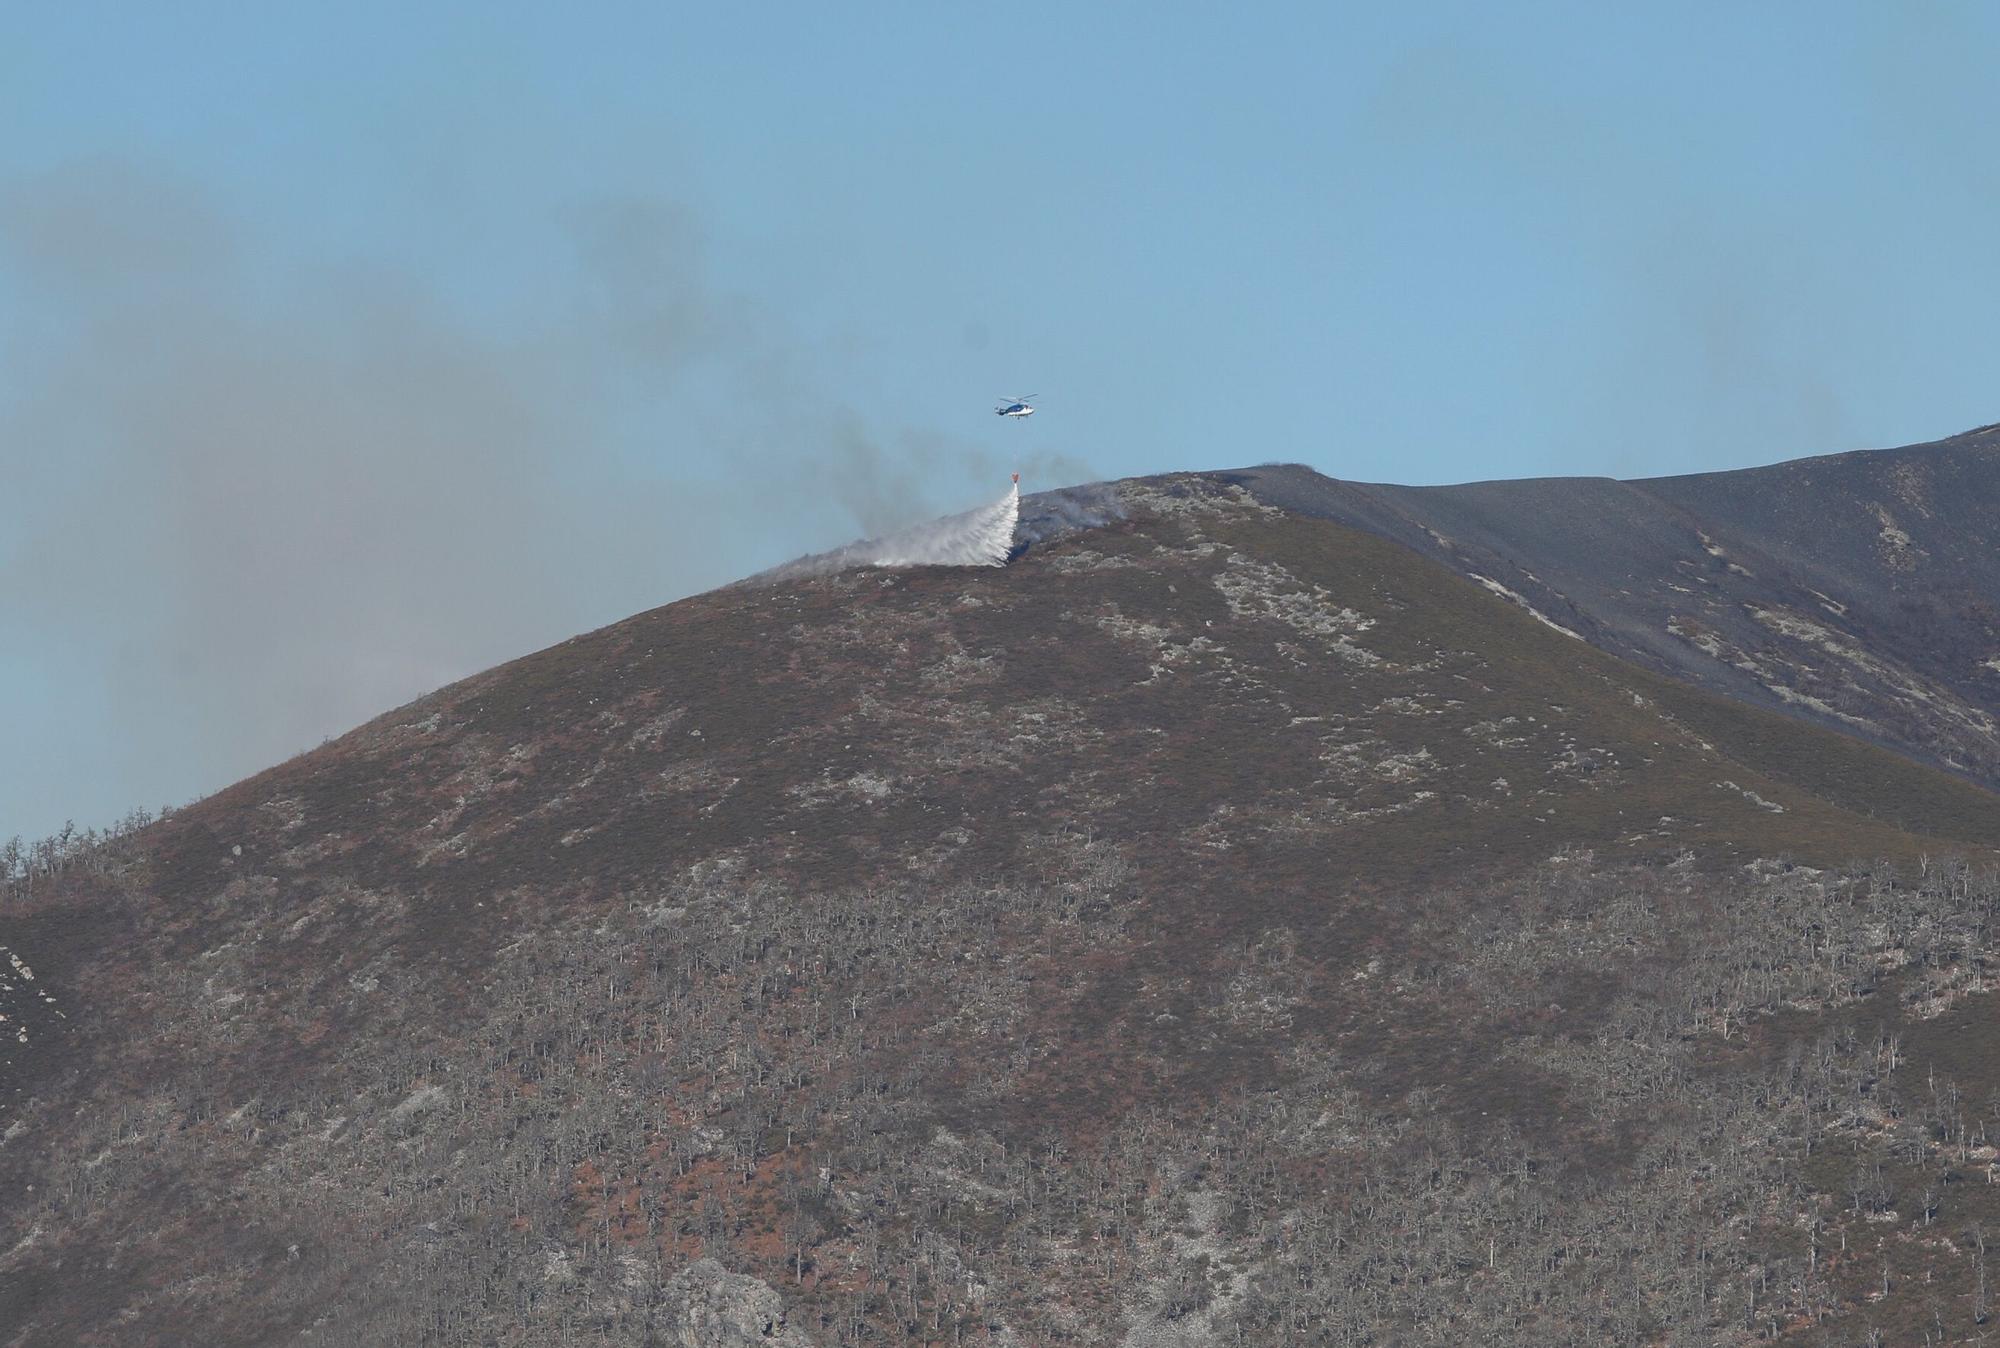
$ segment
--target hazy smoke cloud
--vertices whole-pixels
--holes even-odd
[[[668,204],[609,201],[578,210],[566,226],[574,251],[574,293],[502,323],[474,319],[418,278],[373,266],[291,267],[191,185],[131,164],[95,163],[0,187],[0,472],[0,619],[57,687],[0,733],[0,832],[45,829],[68,813],[87,821],[213,789],[452,679],[584,629],[740,576],[764,559],[852,528],[878,532],[937,511],[931,495],[979,460],[978,450],[905,431],[883,436],[834,405],[838,431],[778,327],[704,283],[696,223]],[[723,388],[685,428],[690,444],[715,443],[718,471],[669,481],[634,444],[689,379]]]
[[[1036,494],[1024,499],[1015,532],[1017,544],[1042,545],[1086,529],[1096,528],[1126,517],[1126,509],[1115,487],[1107,483],[1088,483]]]

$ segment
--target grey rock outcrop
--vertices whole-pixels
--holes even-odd
[[[784,1299],[773,1287],[750,1275],[731,1272],[714,1260],[704,1258],[678,1273],[666,1284],[667,1303],[655,1323],[670,1336],[669,1341],[685,1348],[742,1348],[754,1344],[761,1348],[813,1348],[813,1340],[787,1325]]]

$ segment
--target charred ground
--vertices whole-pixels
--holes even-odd
[[[1868,739],[1994,787],[2000,778],[2000,471],[2000,427],[1986,427],[1934,443],[1805,459],[1750,470],[1622,482],[1609,479],[1538,479],[1423,488],[1341,482],[1295,467],[1268,467],[1231,474],[1267,502],[1346,523],[1394,539],[1549,617],[1606,650],[1731,696]]]

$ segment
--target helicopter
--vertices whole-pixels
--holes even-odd
[[[1032,415],[1036,410],[1028,401],[1038,395],[1031,394],[1023,397],[1003,399],[995,409],[996,415],[1013,418],[1025,418]]]

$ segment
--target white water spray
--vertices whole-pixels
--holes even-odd
[[[989,505],[913,527],[856,546],[868,552],[867,564],[889,567],[932,565],[1005,566],[1013,546],[1020,505],[1018,484],[1013,485],[1006,497]]]
[[[862,540],[828,552],[804,557],[748,578],[743,584],[758,584],[831,573],[857,567],[976,566],[1004,566],[1012,553],[1020,514],[1020,496],[1017,482],[1003,499],[978,508],[900,530],[877,539]]]

